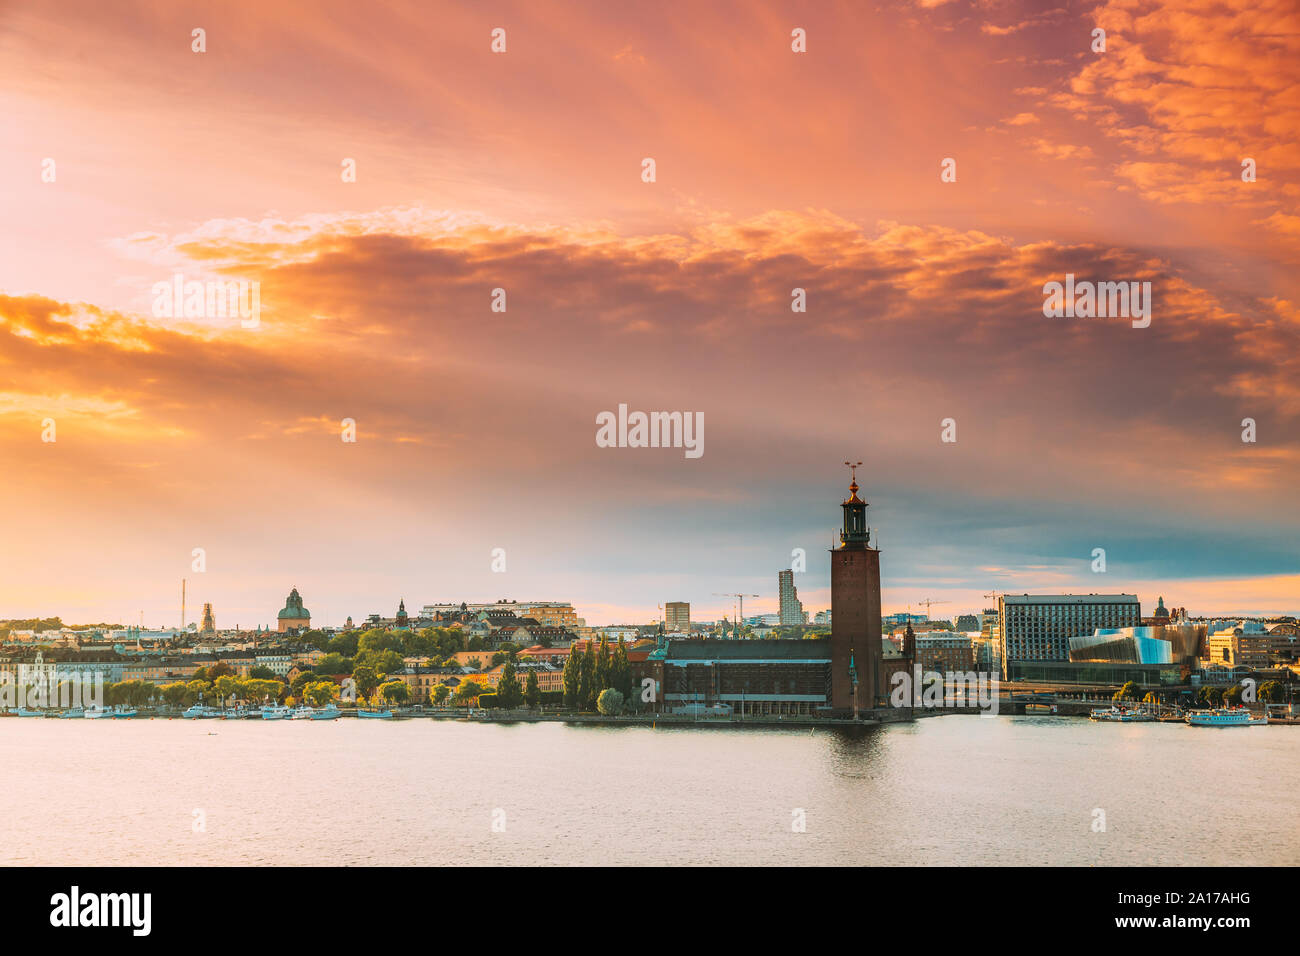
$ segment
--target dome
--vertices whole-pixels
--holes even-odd
[[[285,620],[310,619],[310,612],[303,605],[302,599],[295,586],[291,591],[286,601],[286,605],[277,615],[278,619]]]

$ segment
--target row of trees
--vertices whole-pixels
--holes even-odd
[[[610,689],[617,691],[624,703],[631,697],[633,679],[624,641],[620,636],[616,649],[612,649],[606,637],[602,636],[598,646],[590,641],[582,654],[571,652],[566,661],[562,676],[564,688],[564,706],[590,712],[598,709],[598,700],[603,691]]]
[[[467,640],[462,630],[458,628],[429,627],[419,630],[387,630],[380,628],[360,629],[341,632],[331,637],[318,630],[308,630],[299,636],[298,642],[344,658],[353,658],[361,651],[394,651],[399,657],[412,656],[425,656],[443,659],[461,650],[483,650],[483,638],[472,637]]]
[[[1202,685],[1194,696],[1197,702],[1207,707],[1234,706],[1242,703],[1247,688],[1243,683],[1225,687]],[[1278,681],[1267,681],[1257,686],[1256,695],[1258,700],[1264,702],[1283,702],[1286,698],[1286,685]],[[1139,698],[1140,689],[1136,682],[1128,681],[1113,696],[1114,702],[1127,701],[1135,701]],[[1161,704],[1169,694],[1157,691],[1150,691],[1141,699],[1148,704]]]

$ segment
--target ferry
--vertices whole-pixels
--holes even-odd
[[[393,718],[393,712],[390,710],[377,710],[371,711],[358,709],[357,714],[358,718],[391,719]]]
[[[286,719],[291,712],[289,708],[281,704],[267,704],[261,708],[261,718],[267,720]]]
[[[329,703],[325,707],[314,710],[310,715],[312,720],[332,720],[341,717],[341,712],[335,704]]]
[[[1256,716],[1245,708],[1219,708],[1219,709],[1189,712],[1184,718],[1189,726],[1255,726],[1266,725],[1269,721],[1267,714]]]
[[[1144,722],[1156,720],[1155,715],[1147,711],[1139,709],[1135,710],[1129,710],[1112,705],[1110,708],[1100,708],[1092,710],[1089,715],[1090,720],[1106,722]]]

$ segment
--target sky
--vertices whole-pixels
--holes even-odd
[[[211,601],[219,627],[269,625],[295,585],[318,625],[445,601],[570,600],[590,624],[655,621],[664,601],[688,600],[697,621],[726,616],[742,591],[747,615],[777,610],[777,571],[807,559],[794,581],[810,613],[829,606],[829,557],[854,460],[881,560],[885,611],[979,612],[993,592],[1131,593],[1207,615],[1300,613],[1300,148],[1300,11],[1288,0],[1241,4],[1128,0],[1096,4],[983,2],[815,3],[392,3],[156,2],[0,2],[0,493],[4,524],[0,617],[176,626],[184,577],[190,621]],[[702,415],[704,450],[598,446],[596,416],[622,406]],[[1089,280],[1151,283],[1151,320],[1044,316],[1044,283]],[[258,324],[220,315],[160,315],[154,285],[182,278],[258,283]]]

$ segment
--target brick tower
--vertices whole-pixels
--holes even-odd
[[[842,502],[843,522],[839,547],[831,550],[831,581],[832,629],[831,639],[832,681],[831,703],[835,713],[857,716],[858,711],[875,708],[882,652],[880,570],[880,552],[869,544],[870,535],[865,522],[866,502],[859,498],[855,464],[847,463],[852,470],[849,498]]]

